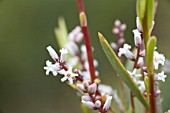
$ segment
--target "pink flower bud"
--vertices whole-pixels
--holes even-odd
[[[96,92],[97,88],[97,87],[96,83],[94,83],[88,86],[88,91],[90,94],[94,94]]]
[[[81,92],[85,91],[85,89],[83,85],[81,84],[77,84],[76,86],[78,90],[83,91]]]

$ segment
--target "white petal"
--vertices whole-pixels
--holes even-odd
[[[60,53],[61,53],[60,57],[60,61],[63,62],[67,61],[66,60],[67,54],[68,53],[67,49],[62,48],[61,50],[60,48]]]
[[[60,80],[63,82],[67,80],[67,77],[65,76]]]
[[[54,49],[50,46],[48,46],[47,49],[51,57],[56,61],[58,58],[58,56]]]
[[[141,33],[142,29],[140,23],[139,17],[136,17],[136,24],[137,28]]]
[[[133,29],[134,37],[135,46],[141,45],[142,41],[141,40],[141,33],[137,30],[139,29],[135,29],[134,31]]]
[[[109,107],[110,109],[111,104],[112,96],[108,96],[104,104],[103,109],[104,111],[108,111]]]

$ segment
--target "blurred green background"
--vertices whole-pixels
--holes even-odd
[[[69,32],[76,26],[79,25],[78,14],[77,8],[75,0],[0,0],[0,113],[81,113],[80,104],[80,98],[77,98],[76,92],[60,81],[60,77],[46,76],[43,67],[47,59],[51,59],[46,50],[47,45],[53,46],[57,51],[58,47],[55,38],[54,29],[57,25],[57,17],[62,16],[65,18]],[[111,84],[114,88],[118,88],[117,78],[102,50],[97,35],[98,31],[102,32],[107,38],[110,41],[115,41],[115,37],[111,32],[114,20],[119,19],[127,24],[128,28],[125,33],[126,41],[131,44],[133,39],[132,31],[135,27],[136,11],[136,0],[84,0],[86,12],[87,13],[89,29],[92,43],[95,49],[94,55],[101,65],[98,66],[103,83]],[[169,52],[170,44],[170,36],[169,32],[170,24],[170,0],[159,0],[156,18],[156,23],[154,33],[158,38],[158,50],[165,54],[166,57],[170,59],[170,50]],[[170,108],[170,88],[169,86],[170,80],[169,76],[166,81],[162,86],[163,107],[164,111]]]

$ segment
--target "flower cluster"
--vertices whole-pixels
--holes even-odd
[[[142,33],[142,29],[140,25],[139,18],[137,17],[136,19],[137,29],[135,29],[132,31],[134,35],[134,43],[137,50],[136,55],[134,55],[134,53],[130,51],[131,47],[130,45],[126,44],[123,45],[123,48],[119,48],[118,56],[121,57],[123,55],[124,55],[129,59],[134,62],[133,70],[132,72],[128,71],[128,72],[131,76],[136,84],[138,85],[140,90],[144,93],[146,89],[145,86],[144,79],[143,79],[146,75],[147,77],[147,68],[144,64],[144,58],[146,55],[145,50],[143,46],[144,45],[143,42]],[[158,53],[158,50],[157,52],[155,47],[154,54],[153,63],[155,71],[156,70],[158,70],[160,64],[161,65],[163,66],[165,61],[165,58],[163,54]],[[157,81],[161,81],[165,82],[165,78],[167,77],[164,73],[164,71],[160,72],[162,73],[155,74],[154,78],[155,82],[156,85]],[[152,28],[150,32],[152,31],[155,22],[153,20],[152,24]],[[157,90],[161,91],[158,89],[157,89]],[[159,91],[154,91],[157,92]]]
[[[122,43],[123,45],[125,41],[124,38],[124,33],[126,29],[126,24],[121,24],[120,20],[116,20],[114,23],[114,28],[113,26],[112,32],[115,34],[118,41],[117,43],[113,42],[111,42],[111,46],[115,51],[116,49],[116,53],[122,45]]]
[[[120,109],[124,109],[121,101],[117,95],[116,91],[111,88],[110,86],[105,86],[107,85],[100,84],[100,79],[96,77],[100,74],[97,70],[95,74],[96,78],[94,82],[91,81],[91,80],[88,61],[87,58],[87,51],[85,45],[80,46],[80,50],[78,45],[82,39],[83,36],[81,32],[81,28],[80,27],[76,27],[72,32],[68,34],[68,40],[64,46],[63,47],[65,48],[60,49],[60,58],[59,56],[51,46],[48,46],[47,49],[51,57],[54,61],[55,62],[54,64],[48,60],[46,61],[46,65],[44,68],[46,71],[46,75],[49,75],[50,71],[54,76],[60,75],[64,75],[61,79],[62,82],[67,81],[69,85],[73,87],[82,94],[81,97],[81,102],[90,109],[97,110],[101,113],[104,113],[110,110],[112,98],[113,96],[113,98],[119,107]],[[94,65],[95,67],[99,64],[98,63],[95,59],[94,61]],[[92,50],[94,50],[93,47]]]

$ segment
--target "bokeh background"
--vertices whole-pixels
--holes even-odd
[[[79,25],[78,14],[77,8],[75,0],[0,0],[0,113],[82,113],[80,106],[80,98],[77,98],[76,92],[60,81],[60,77],[45,76],[45,72],[43,69],[46,60],[50,58],[45,48],[49,45],[53,46],[57,51],[58,47],[54,33],[54,28],[58,25],[57,21],[58,17],[63,16],[66,21],[69,32],[76,26]],[[119,90],[119,86],[117,82],[117,78],[102,50],[97,36],[97,32],[100,31],[106,36],[109,41],[115,41],[115,37],[111,31],[113,26],[114,20],[119,19],[127,24],[128,27],[125,33],[125,38],[128,43],[133,44],[133,35],[131,30],[135,28],[136,10],[136,0],[84,0],[85,7],[88,19],[89,28],[92,44],[95,49],[94,56],[99,61],[99,65],[98,69],[103,82],[111,85]],[[156,18],[156,24],[154,29],[154,33],[158,38],[158,50],[170,59],[170,50],[169,52],[170,44],[170,29],[170,0],[158,0],[159,3]],[[165,83],[161,85],[163,101],[164,111],[170,108],[170,77],[168,77]]]

